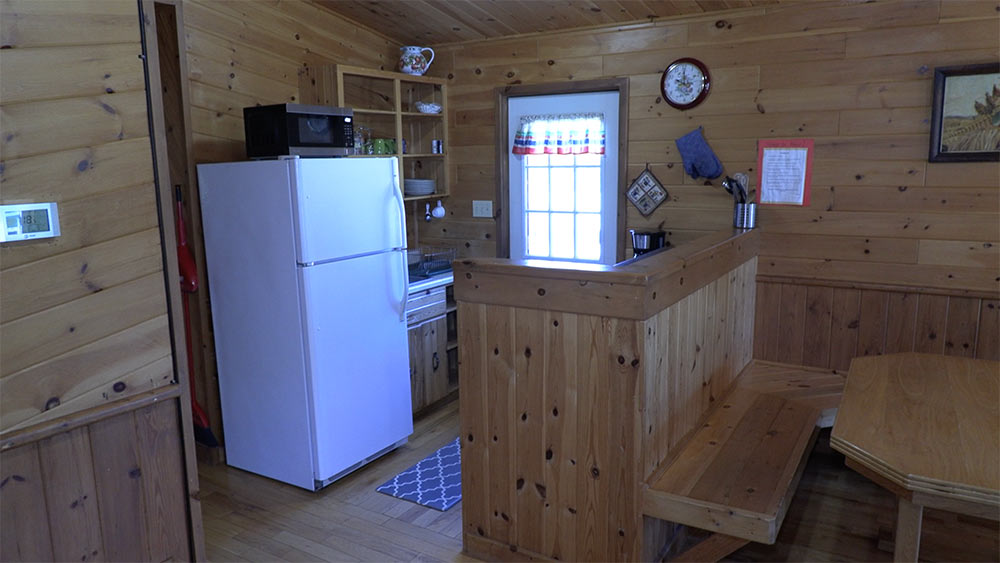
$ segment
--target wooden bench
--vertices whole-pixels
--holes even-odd
[[[676,557],[682,560],[718,560],[751,541],[773,545],[820,427],[832,426],[843,389],[844,377],[828,370],[753,360],[740,375],[730,392],[707,416],[704,423],[672,457],[661,471],[650,479],[643,495],[643,515],[712,532],[708,538]]]

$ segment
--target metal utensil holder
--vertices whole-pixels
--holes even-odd
[[[733,224],[735,228],[752,229],[756,227],[756,203],[735,203],[734,208],[734,215]]]

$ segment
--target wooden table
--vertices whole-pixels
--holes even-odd
[[[853,359],[838,415],[831,436],[831,446],[845,455],[847,465],[898,495],[898,508],[894,560],[899,561],[917,561],[923,508],[930,507],[997,520],[1000,507],[1000,362],[936,355],[907,353]]]

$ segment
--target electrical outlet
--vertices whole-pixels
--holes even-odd
[[[486,217],[493,218],[493,202],[490,200],[472,200],[472,217]]]

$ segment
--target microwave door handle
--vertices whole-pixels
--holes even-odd
[[[399,222],[399,235],[401,242],[401,247],[398,252],[400,260],[403,281],[401,303],[400,320],[405,323],[406,321],[406,311],[408,303],[409,286],[408,271],[408,263],[406,247],[405,204],[399,184],[398,173],[398,169],[395,163],[395,159],[390,159],[393,163],[393,170],[394,184],[391,188],[394,196],[398,204]]]

